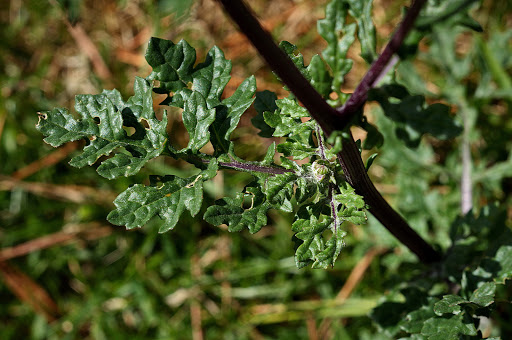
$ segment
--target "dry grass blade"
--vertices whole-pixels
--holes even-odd
[[[20,188],[33,194],[53,199],[68,201],[75,203],[89,203],[93,202],[102,205],[111,206],[116,194],[112,192],[104,190],[101,190],[86,186],[74,185],[61,185],[36,182],[28,182],[20,181],[14,178],[0,175],[0,191],[5,191],[12,190],[16,188]]]
[[[33,252],[61,244],[65,244],[80,239],[92,240],[104,237],[110,235],[112,232],[112,227],[98,223],[87,223],[78,225],[66,226],[64,231],[58,232],[40,237],[12,247],[0,249],[0,262],[17,257],[23,256]]]
[[[85,53],[90,60],[98,77],[105,81],[109,81],[111,79],[112,75],[98,50],[87,34],[83,28],[79,23],[73,26],[66,20],[67,29],[74,39],[82,52]]]
[[[72,152],[78,148],[78,142],[74,142],[72,143],[68,143],[49,154],[40,159],[35,161],[16,171],[12,175],[13,178],[17,180],[21,180],[35,173],[44,168],[50,167],[56,164],[66,157]]]
[[[57,305],[44,288],[39,285],[29,277],[19,270],[4,261],[0,261],[0,273],[6,285],[19,299],[32,307],[35,312],[45,317],[48,322],[53,322],[59,317],[60,313]]]

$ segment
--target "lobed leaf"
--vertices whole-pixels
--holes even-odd
[[[192,81],[192,73],[196,58],[196,52],[185,40],[181,40],[177,45],[171,41],[152,37],[149,42],[145,57],[149,65],[153,68],[153,72],[146,78],[149,80],[158,80],[160,84],[156,89],[160,93],[176,92],[188,86],[188,83]]]
[[[107,160],[103,161],[97,170],[100,175],[110,179],[121,176],[128,176],[136,174],[150,160],[160,155],[164,151],[168,136],[166,132],[167,119],[165,115],[161,121],[157,119],[153,110],[152,97],[152,86],[145,79],[137,77],[134,85],[135,95],[124,103],[118,90],[105,91],[97,95],[80,95],[76,96],[75,110],[81,115],[81,120],[76,120],[64,109],[55,109],[51,111],[41,113],[39,121],[36,128],[46,136],[45,141],[55,147],[64,143],[84,138],[89,142],[81,154],[74,157],[70,162],[72,166],[81,167],[95,163],[100,157],[108,155],[116,149],[127,153],[119,153]],[[130,136],[123,128],[134,128],[135,132]]]
[[[256,84],[255,77],[252,76],[243,81],[231,97],[224,99],[220,105],[215,107],[217,111],[216,117],[210,129],[214,136],[211,141],[215,149],[219,153],[223,153],[229,151],[230,137],[231,134],[238,124],[241,116],[249,107],[253,103],[254,99],[253,97],[256,91]]]
[[[120,194],[114,201],[116,209],[109,213],[108,220],[112,223],[118,225],[123,225],[130,229],[144,226],[153,216],[158,216],[164,221],[158,232],[165,232],[174,228],[183,212],[187,209],[193,217],[198,213],[201,207],[203,196],[203,182],[214,177],[218,168],[218,163],[213,159],[209,164],[207,169],[203,171],[199,174],[185,179],[171,175],[163,176],[151,176],[151,186],[137,184],[132,186]]]
[[[187,148],[188,149],[195,153],[207,143],[210,139],[209,127],[215,119],[216,109],[207,109],[206,101],[200,92],[193,92],[187,100],[184,109],[182,116],[183,116],[183,122],[190,136]]]
[[[331,86],[331,90],[339,93],[344,80],[344,77],[350,70],[354,61],[346,58],[349,47],[351,46],[355,39],[354,35],[356,27],[355,23],[346,25],[347,7],[343,0],[334,0],[329,3],[326,8],[326,15],[325,19],[319,20],[317,25],[319,34],[326,40],[328,47],[321,53],[324,59],[330,67],[333,75],[333,81]]]
[[[333,82],[333,78],[331,74],[330,74],[324,61],[319,55],[314,55],[311,60],[310,64],[308,65],[307,70],[310,76],[310,81],[313,86],[323,97],[327,99],[332,91],[331,89],[331,85]]]
[[[346,0],[350,7],[349,12],[356,20],[357,24],[358,32],[357,32],[359,41],[361,45],[361,55],[368,64],[372,64],[377,55],[376,50],[376,34],[374,25],[372,19],[372,4],[373,0]]]
[[[190,136],[190,141],[187,149],[196,152],[210,140],[213,145],[217,155],[228,152],[231,134],[238,124],[241,116],[253,102],[256,89],[255,77],[251,76],[240,85],[231,97],[221,100],[224,89],[230,79],[231,62],[225,59],[223,52],[215,45],[207,54],[205,61],[193,67],[195,60],[195,50],[185,42],[181,41],[177,44],[162,39],[152,38],[145,57],[153,68],[153,72],[146,79],[160,82],[156,92],[169,94],[163,104],[184,108],[183,119]]]
[[[333,234],[326,242],[322,235],[324,231],[331,227],[333,219],[327,217],[320,221],[318,217],[313,214],[306,218],[300,218],[295,221],[292,226],[292,230],[296,232],[295,237],[303,242],[297,247],[295,257],[297,267],[301,268],[309,264],[314,268],[327,268],[333,266],[344,245],[343,237],[347,234],[340,229],[333,230]]]
[[[436,317],[426,320],[422,328],[421,335],[426,336],[428,340],[459,340],[461,335],[475,336],[477,335],[477,331],[473,323],[472,319],[462,314],[455,315],[445,318],[440,318]]]
[[[215,202],[215,205],[209,207],[204,215],[205,221],[214,225],[227,224],[230,232],[242,230],[247,227],[251,233],[256,233],[267,224],[267,211],[271,208],[271,204],[266,200],[259,187],[255,186],[245,188],[244,192],[240,193],[234,198],[227,197]],[[246,207],[244,206],[246,199],[250,199],[250,206]]]

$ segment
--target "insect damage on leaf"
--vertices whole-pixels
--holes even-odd
[[[81,139],[85,139],[88,143],[81,154],[71,159],[70,164],[77,167],[94,164],[102,156],[108,156],[114,151],[119,151],[112,157],[103,161],[97,169],[98,173],[104,177],[111,179],[121,176],[130,176],[136,174],[149,161],[164,152],[168,136],[166,132],[167,118],[165,114],[162,120],[157,119],[153,110],[152,87],[149,82],[138,76],[135,81],[135,95],[125,102],[117,90],[105,90],[99,95],[76,95],[75,109],[82,119],[77,120],[65,109],[55,109],[51,111],[40,113],[40,119],[36,128],[47,137],[43,140],[54,147],[60,146],[65,143]],[[136,130],[132,135],[128,135],[123,127],[131,127]]]

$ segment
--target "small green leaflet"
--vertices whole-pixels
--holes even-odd
[[[296,232],[295,237],[299,240],[296,252],[296,263],[299,268],[312,263],[312,268],[325,268],[333,266],[341,251],[344,245],[343,239],[346,234],[340,227],[345,220],[355,224],[361,224],[366,223],[366,215],[364,211],[365,205],[361,196],[357,195],[351,187],[345,183],[339,187],[341,193],[331,196],[324,197],[314,204],[308,205],[303,205],[298,211],[296,220],[292,226],[292,230]],[[329,228],[333,234],[326,242],[322,233]]]
[[[286,156],[291,156],[295,159],[302,159],[314,156],[318,154],[317,146],[313,145],[312,132],[316,129],[317,125],[315,121],[311,119],[303,122],[300,118],[309,118],[309,114],[305,108],[299,105],[296,99],[286,98],[275,101],[277,109],[273,111],[267,111],[263,112],[264,121],[266,125],[273,129],[273,136],[278,137],[286,136],[287,138],[285,142],[278,145],[278,151],[282,153]]]
[[[213,159],[209,164],[207,169],[203,171],[199,174],[185,179],[170,175],[161,177],[153,175],[150,186],[139,184],[134,185],[126,190],[117,197],[114,202],[117,209],[113,210],[108,216],[108,220],[112,223],[118,225],[123,225],[130,229],[143,226],[154,216],[158,216],[164,221],[158,232],[165,232],[174,228],[178,221],[182,213],[186,210],[190,211],[191,216],[195,216],[200,210],[203,198],[203,182],[212,178],[215,176],[218,168],[218,163]]]
[[[319,34],[325,39],[328,45],[326,49],[322,52],[322,56],[329,66],[334,78],[331,87],[332,91],[339,93],[344,80],[344,77],[350,70],[354,61],[345,58],[350,47],[355,39],[356,24],[345,25],[345,20],[347,16],[347,7],[343,0],[334,0],[329,3],[326,8],[326,15],[325,19],[319,20],[317,25]]]
[[[212,134],[214,136],[211,141],[218,154],[227,152],[229,150],[230,140],[230,135],[237,126],[241,116],[249,107],[253,103],[256,90],[256,81],[254,76],[251,76],[240,85],[232,96],[223,100],[220,105],[216,107],[217,112],[216,117],[211,127]]]
[[[294,193],[294,186],[297,175],[294,173],[288,173],[286,174],[273,176],[265,179],[264,188],[264,192],[269,202],[270,202],[278,209],[291,212],[291,205],[290,201]]]
[[[207,143],[210,139],[209,127],[215,119],[215,109],[208,109],[206,105],[206,99],[198,92],[193,92],[186,101],[183,113],[183,122],[190,136],[188,147],[186,148],[195,153]]]
[[[303,242],[297,247],[295,257],[297,267],[301,268],[309,264],[314,268],[327,268],[333,265],[344,245],[343,239],[346,233],[338,228],[327,242],[323,238],[322,233],[330,227],[333,221],[332,218],[327,217],[320,221],[316,216],[312,215],[307,219],[299,219],[294,222],[291,229],[296,232],[295,237]]]
[[[372,19],[372,4],[373,0],[344,0],[350,5],[349,13],[356,19],[358,28],[358,39],[361,44],[361,55],[368,64],[372,64],[377,55],[376,50],[376,34]]]
[[[429,340],[459,340],[462,335],[473,336],[477,336],[477,329],[476,329],[472,319],[465,314],[458,314],[460,315],[455,315],[444,318],[431,318],[425,321],[420,334],[424,336]]]
[[[308,81],[312,79],[311,78],[307,69],[304,64],[304,59],[302,54],[298,52],[297,46],[290,43],[290,42],[286,41],[282,41],[279,45],[279,46],[289,57],[298,69]]]
[[[458,25],[464,26],[478,32],[482,32],[483,30],[482,26],[467,13],[473,3],[477,3],[479,0],[453,0],[448,2],[427,2],[422,14],[415,23],[415,27],[420,30],[423,31],[431,29],[433,25],[438,24],[441,22],[445,23],[449,23],[451,27]]]
[[[330,73],[326,65],[324,60],[318,55],[314,55],[311,60],[310,64],[308,65],[307,70],[311,78],[310,81],[316,90],[326,99],[328,99],[331,92],[331,85],[333,82],[333,78]]]
[[[257,186],[249,186],[245,188],[244,192],[240,193],[234,198],[227,197],[215,202],[215,205],[209,207],[204,216],[205,221],[215,225],[227,224],[229,232],[240,231],[246,228],[252,233],[258,232],[261,228],[267,224],[267,218],[266,213],[271,208],[271,204],[267,201],[260,188]],[[245,206],[247,199],[251,203],[246,208]]]
[[[177,44],[167,40],[155,38],[151,38],[146,53],[145,57],[149,65],[153,68],[153,72],[148,76],[148,80],[158,79],[161,85],[154,90],[161,93],[176,92],[184,88],[187,88],[192,80],[191,74],[196,60],[196,52],[186,41],[182,40]]]
[[[136,174],[150,160],[158,156],[164,151],[167,140],[166,128],[167,124],[167,118],[165,114],[160,122],[156,117],[153,109],[152,88],[148,81],[138,77],[135,81],[135,95],[126,102],[122,100],[120,93],[116,90],[104,91],[97,95],[77,95],[75,108],[82,118],[78,121],[64,109],[55,109],[51,111],[40,113],[40,119],[36,128],[47,137],[43,140],[51,145],[56,147],[68,142],[86,138],[89,142],[80,155],[74,157],[70,162],[71,166],[81,167],[95,163],[100,156],[108,155],[115,150],[124,150],[113,157],[106,160],[98,167],[97,172],[104,177],[111,179],[121,176],[128,176]],[[128,127],[134,128],[135,132],[131,136],[124,130]]]
[[[364,209],[366,205],[365,204],[362,196],[356,194],[354,189],[347,183],[342,183],[339,187],[340,193],[333,196],[333,200],[337,206],[338,211],[338,215],[340,219],[348,221],[355,224],[362,224],[366,223],[367,219],[365,212],[361,209]]]

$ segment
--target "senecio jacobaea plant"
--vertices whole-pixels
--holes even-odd
[[[298,267],[327,268],[333,266],[343,247],[348,223],[365,224],[368,211],[422,262],[432,265],[429,273],[416,280],[411,280],[393,291],[403,297],[407,302],[384,301],[372,312],[372,318],[392,338],[404,333],[415,339],[457,339],[461,336],[479,337],[479,318],[492,312],[497,284],[503,284],[512,274],[512,246],[489,244],[487,254],[475,245],[474,257],[458,251],[473,246],[469,238],[479,234],[485,240],[491,230],[503,240],[512,240],[510,231],[499,222],[504,215],[492,207],[482,211],[482,217],[464,216],[454,222],[450,252],[442,255],[417,234],[399,214],[384,200],[367,175],[375,154],[363,162],[360,150],[383,146],[383,135],[364,117],[363,108],[366,101],[376,101],[395,128],[394,134],[409,148],[417,148],[424,134],[440,139],[449,139],[460,135],[463,128],[449,106],[439,103],[428,105],[424,97],[413,93],[395,79],[394,70],[399,61],[414,58],[421,40],[434,32],[440,24],[446,32],[457,27],[479,31],[482,27],[467,14],[473,0],[436,1],[416,0],[404,12],[404,18],[381,53],[377,53],[371,0],[333,0],[327,5],[325,18],[318,22],[318,32],[326,42],[327,48],[305,65],[303,57],[292,43],[284,41],[278,46],[242,1],[218,0],[229,15],[256,48],[289,92],[287,97],[279,98],[271,91],[256,92],[256,79],[252,76],[244,80],[230,97],[222,95],[230,78],[231,64],[218,47],[213,47],[202,61],[196,61],[196,50],[186,41],[173,42],[153,37],[148,44],[146,59],[153,71],[147,78],[135,78],[134,95],[125,101],[117,90],[104,90],[101,94],[76,96],[75,110],[80,116],[79,120],[64,108],[40,113],[37,127],[46,137],[44,141],[55,147],[83,138],[87,143],[82,153],[71,159],[70,164],[77,167],[98,163],[97,172],[108,179],[137,174],[148,161],[163,156],[183,160],[197,167],[197,173],[187,178],[162,174],[150,176],[149,185],[135,184],[124,191],[114,200],[115,208],[107,217],[110,222],[130,229],[144,226],[151,218],[158,216],[161,220],[160,233],[174,229],[185,210],[195,217],[202,210],[204,182],[212,180],[222,169],[231,169],[250,173],[253,177],[237,195],[220,199],[206,209],[203,219],[214,225],[226,224],[230,231],[248,230],[254,234],[267,224],[267,214],[270,209],[296,214],[291,228],[296,240],[295,259]],[[252,104],[258,113],[252,120],[262,138],[281,137],[279,144],[272,143],[261,161],[247,161],[237,156],[231,136],[243,114]],[[183,123],[189,135],[189,144],[181,149],[167,132],[167,116],[157,119],[153,107],[153,93],[164,94],[168,97],[160,104],[181,109]],[[360,45],[360,54],[371,67],[352,94],[342,92],[341,87],[353,64],[346,54],[357,38]],[[359,126],[368,132],[364,142],[354,141],[350,126]],[[460,287],[441,291],[436,284],[440,282],[450,282],[449,287]],[[500,264],[500,270],[493,270],[488,258]],[[483,219],[491,226],[487,229],[477,229]],[[203,152],[208,142],[214,147],[212,153]]]
[[[87,142],[82,153],[71,159],[70,164],[76,167],[96,164],[102,156],[114,155],[102,161],[96,172],[108,179],[137,174],[148,161],[161,156],[184,160],[197,167],[199,173],[187,178],[170,175],[151,175],[149,185],[135,184],[119,195],[114,202],[116,209],[107,216],[111,223],[132,228],[142,227],[155,215],[162,219],[160,233],[174,228],[185,210],[195,217],[200,211],[203,199],[203,185],[223,169],[233,169],[252,173],[253,179],[237,196],[222,198],[206,209],[203,219],[215,225],[227,224],[231,232],[247,228],[254,234],[267,224],[267,211],[273,209],[296,213],[291,228],[301,243],[296,250],[296,261],[298,268],[310,264],[315,268],[326,268],[334,264],[343,247],[345,233],[343,223],[363,224],[366,220],[366,210],[379,209],[378,202],[373,202],[353,179],[357,177],[368,178],[366,172],[376,155],[371,156],[363,168],[360,158],[361,146],[367,149],[382,145],[382,135],[367,121],[359,107],[368,96],[369,87],[355,92],[352,97],[341,91],[341,86],[353,63],[346,54],[358,35],[361,46],[361,54],[366,61],[382,68],[389,62],[377,60],[375,30],[371,18],[372,1],[336,1],[328,3],[325,19],[318,21],[318,31],[327,43],[327,48],[306,66],[302,56],[293,44],[283,41],[273,56],[269,47],[256,45],[263,57],[282,64],[275,72],[291,92],[288,97],[278,99],[275,93],[266,91],[256,93],[256,79],[252,76],[243,81],[231,96],[224,98],[223,93],[230,78],[231,64],[218,47],[213,47],[202,61],[196,61],[196,50],[183,39],[177,43],[157,38],[151,38],[146,53],[146,60],[153,70],[147,78],[135,78],[134,96],[125,101],[117,90],[105,90],[99,95],[76,95],[75,111],[81,116],[77,119],[63,108],[41,113],[37,127],[46,137],[44,141],[55,147],[84,138]],[[397,134],[408,144],[417,145],[422,135],[428,133],[440,138],[450,138],[459,134],[460,128],[449,113],[449,107],[442,104],[426,105],[423,97],[410,95],[404,87],[392,82],[369,93],[398,125]],[[259,114],[252,120],[262,137],[283,137],[281,144],[272,144],[261,162],[246,161],[236,156],[230,136],[239,123],[241,115],[253,104]],[[167,130],[167,116],[157,119],[153,107],[153,92],[169,96],[160,104],[182,109],[182,121],[189,135],[188,146],[177,148]],[[256,34],[256,43],[274,44],[265,34],[244,3],[226,1],[225,8],[232,17],[250,19],[237,21],[241,29],[253,41],[250,34]],[[404,222],[405,229],[397,233],[410,232],[413,245],[408,245],[423,261],[432,262],[440,257]],[[363,145],[354,143],[349,129],[350,125],[359,125],[370,133]],[[413,15],[417,17],[420,5],[416,2],[403,24]],[[209,141],[213,147],[213,154],[200,151]],[[413,20],[408,27],[400,27],[395,35],[404,35],[411,27]],[[363,102],[350,105],[350,99],[363,95]],[[355,23],[346,23],[349,15],[355,19]],[[306,84],[307,92],[295,89]],[[287,80],[291,75],[297,77],[297,81]],[[330,99],[332,93],[336,94],[337,100]],[[445,15],[449,8],[436,15]]]

